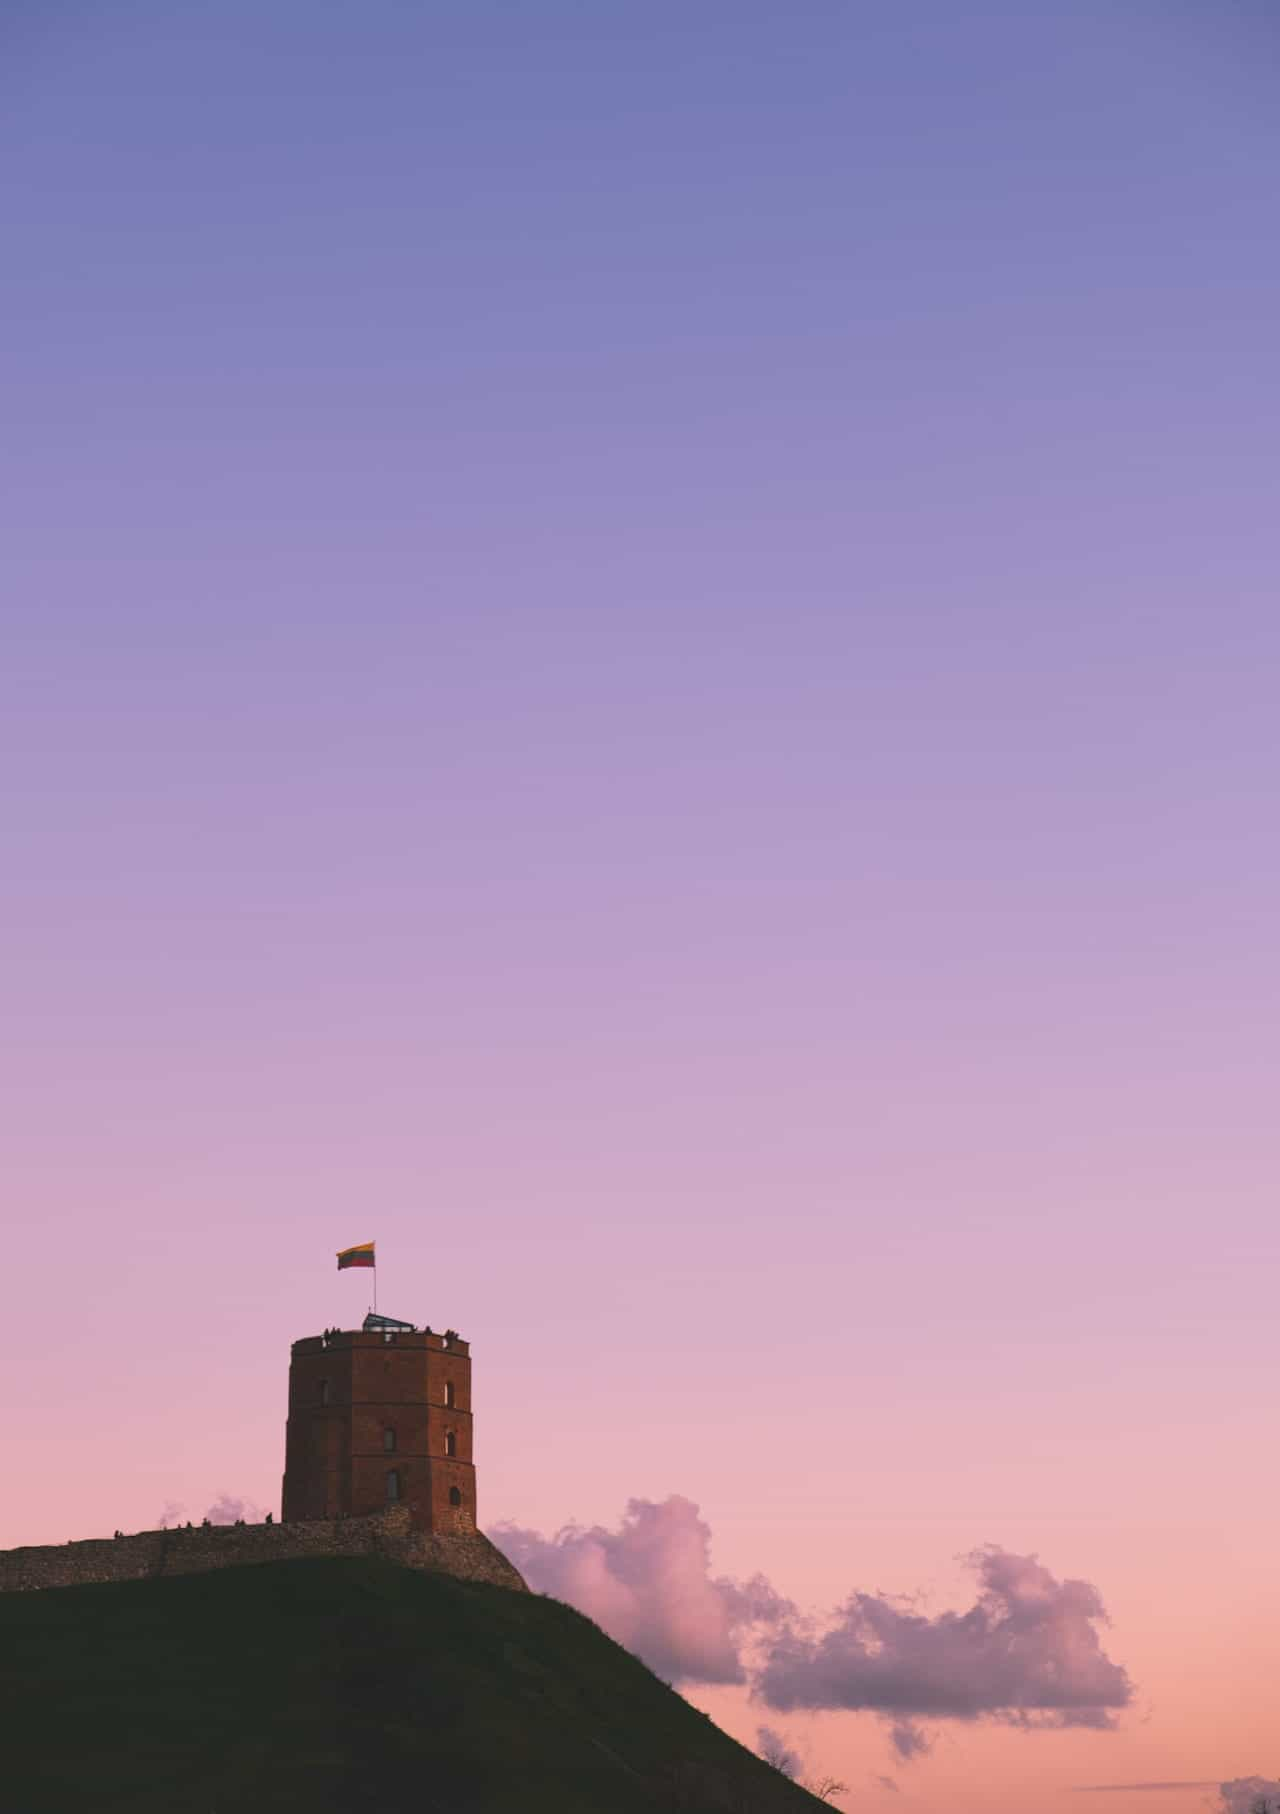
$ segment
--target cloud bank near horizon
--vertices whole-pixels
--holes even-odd
[[[617,1530],[569,1525],[550,1538],[507,1522],[488,1533],[535,1589],[569,1602],[643,1659],[655,1672],[673,1682],[740,1683],[747,1679],[741,1648],[750,1633],[778,1626],[795,1612],[760,1575],[745,1583],[710,1576],[710,1530],[691,1501],[674,1494],[661,1503],[632,1498]]]
[[[1270,1809],[1280,1808],[1280,1779],[1268,1779],[1257,1775],[1223,1781],[1219,1786],[1219,1804],[1214,1814],[1250,1814],[1260,1804],[1267,1804]]]
[[[690,1500],[674,1495],[663,1502],[632,1499],[617,1530],[568,1525],[552,1537],[504,1523],[489,1533],[535,1589],[568,1601],[671,1682],[750,1683],[753,1697],[775,1710],[873,1711],[889,1721],[894,1751],[904,1763],[928,1752],[929,1740],[915,1718],[992,1719],[1022,1726],[1111,1728],[1134,1694],[1127,1671],[1105,1655],[1098,1628],[1107,1618],[1099,1591],[1085,1580],[1057,1579],[1034,1555],[1018,1556],[990,1544],[964,1559],[979,1581],[977,1596],[969,1609],[927,1617],[884,1595],[854,1591],[819,1636],[762,1574],[742,1583],[710,1574],[711,1530]]]
[[[1126,1670],[1105,1656],[1096,1627],[1107,1617],[1098,1589],[1083,1580],[1058,1580],[1032,1555],[1018,1556],[991,1544],[964,1558],[980,1582],[977,1598],[968,1611],[925,1617],[879,1594],[853,1593],[831,1628],[818,1639],[789,1629],[773,1644],[755,1685],[759,1695],[775,1709],[841,1709],[958,1719],[996,1718],[1021,1725],[1111,1727],[1116,1712],[1130,1705],[1134,1691]]]

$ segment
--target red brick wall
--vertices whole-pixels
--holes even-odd
[[[399,1479],[399,1498],[417,1529],[441,1532],[475,1530],[477,1514],[472,1425],[470,1345],[429,1333],[397,1334],[388,1342],[380,1333],[363,1331],[307,1338],[292,1345],[283,1506],[284,1521],[374,1514],[386,1506],[388,1475],[394,1469]],[[394,1449],[386,1448],[387,1430],[394,1432]]]

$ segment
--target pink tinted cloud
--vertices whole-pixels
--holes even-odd
[[[265,1515],[264,1510],[251,1500],[231,1495],[224,1490],[203,1515],[212,1525],[230,1525],[242,1520],[247,1523],[261,1523]]]
[[[760,1575],[745,1583],[710,1576],[710,1531],[692,1501],[674,1495],[660,1503],[632,1498],[618,1530],[566,1526],[552,1538],[506,1523],[489,1532],[536,1590],[554,1595],[580,1609],[666,1679],[732,1684],[746,1680],[740,1647],[751,1630],[778,1625],[795,1610]]]
[[[903,1762],[910,1762],[929,1753],[932,1748],[932,1741],[920,1725],[909,1717],[901,1716],[893,1720],[890,1732],[890,1739],[897,1757]]]
[[[1265,1809],[1266,1814],[1277,1814],[1280,1809],[1280,1779],[1268,1779],[1257,1775],[1222,1782],[1219,1786],[1219,1802],[1213,1814],[1250,1814]]]
[[[1127,1672],[1104,1654],[1096,1627],[1107,1618],[1098,1590],[1084,1580],[1058,1580],[1032,1556],[1017,1556],[990,1545],[965,1559],[981,1582],[978,1598],[969,1611],[924,1618],[879,1595],[853,1593],[830,1630],[818,1639],[791,1627],[774,1640],[754,1686],[771,1707],[870,1710],[893,1716],[918,1714],[965,1719],[993,1717],[1024,1725],[1109,1727],[1116,1711],[1130,1705],[1133,1691]],[[918,1746],[910,1739],[898,1755],[911,1755]]]
[[[1107,1617],[1098,1589],[1083,1580],[1059,1580],[1035,1558],[987,1546],[966,1558],[981,1588],[972,1608],[927,1618],[881,1595],[854,1593],[819,1637],[761,1574],[744,1583],[711,1575],[711,1531],[692,1501],[673,1495],[661,1503],[632,1498],[618,1528],[566,1526],[552,1537],[505,1523],[490,1533],[536,1589],[567,1600],[672,1682],[751,1683],[754,1694],[772,1708],[872,1710],[888,1719],[895,1756],[906,1764],[928,1753],[932,1743],[916,1718],[991,1718],[1028,1726],[1108,1727],[1133,1697],[1128,1674],[1103,1652],[1097,1628]]]

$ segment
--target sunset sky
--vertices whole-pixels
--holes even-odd
[[[1136,1814],[1245,1807],[1238,1779],[1280,1776],[1276,1082],[1279,1069],[1280,25],[1264,0],[680,0],[124,0],[0,6],[0,679],[5,1267],[1,1546],[196,1520],[224,1495],[278,1511],[289,1342],[365,1314],[369,1274],[336,1272],[335,1249],[376,1238],[380,1308],[472,1339],[480,1506],[536,1580],[583,1605],[749,1744],[766,1727],[865,1809]]]

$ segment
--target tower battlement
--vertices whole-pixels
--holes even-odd
[[[375,1347],[380,1351],[387,1347],[417,1347],[469,1357],[471,1344],[455,1333],[441,1334],[428,1330],[342,1330],[334,1329],[321,1335],[302,1338],[292,1344],[291,1354],[319,1352],[346,1347]]]

